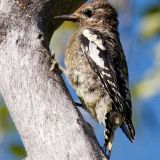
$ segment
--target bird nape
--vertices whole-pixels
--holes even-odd
[[[125,57],[121,43],[119,38],[118,25],[117,13],[107,0],[93,0],[87,2],[78,9],[71,15],[65,15],[54,17],[57,19],[59,19],[76,22],[79,27],[69,40],[65,55],[65,63],[66,69],[63,69],[65,74],[78,95],[83,102],[85,108],[92,116],[95,119],[100,123],[104,123],[105,129],[104,134],[105,140],[103,148],[109,159],[111,153],[113,140],[114,138],[114,133],[117,127],[120,127],[130,141],[133,142],[135,134],[134,128],[132,122],[132,108],[130,92],[129,88],[128,75],[128,69]]]

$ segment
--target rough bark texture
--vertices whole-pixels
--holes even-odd
[[[43,52],[44,49],[49,50],[48,48],[49,42],[53,32],[60,24],[52,19],[53,16],[71,12],[78,6],[79,1],[67,0],[18,0],[20,1],[1,0],[0,3],[0,76],[0,89],[15,124],[20,134],[28,155],[26,159],[29,160],[97,160],[106,159],[106,158],[99,146],[93,132],[92,128],[87,125],[84,121],[78,110],[74,106],[69,94],[66,91],[65,86],[60,76],[54,73],[48,76],[48,72],[50,65],[48,59]]]

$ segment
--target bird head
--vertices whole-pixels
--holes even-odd
[[[117,17],[117,13],[113,7],[111,6],[107,0],[90,0],[84,4],[72,14],[71,15],[67,15],[57,16],[54,18],[63,20],[72,21],[77,23],[82,27],[92,27],[104,30],[106,29],[110,30],[111,29],[117,29],[118,23]]]

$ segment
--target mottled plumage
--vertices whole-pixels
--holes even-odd
[[[65,56],[65,61],[66,69],[65,73],[72,85],[84,106],[99,123],[103,123],[105,126],[105,142],[104,147],[109,150],[109,155],[112,148],[112,144],[114,136],[114,132],[117,127],[121,127],[123,131],[132,143],[133,142],[135,133],[131,118],[132,114],[132,109],[130,93],[128,83],[128,71],[126,62],[122,47],[119,39],[118,26],[117,14],[114,8],[109,4],[107,0],[93,0],[88,2],[79,8],[73,15],[67,16],[60,16],[56,18],[66,19],[77,22],[79,26],[78,30],[74,33],[69,42],[67,48]]]

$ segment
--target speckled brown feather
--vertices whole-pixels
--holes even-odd
[[[127,65],[121,44],[119,38],[117,13],[113,7],[109,4],[107,0],[92,0],[81,6],[78,10],[74,12],[72,18],[77,19],[77,23],[79,27],[77,31],[73,35],[70,40],[67,47],[65,58],[66,71],[65,73],[72,85],[80,99],[86,108],[97,121],[105,125],[105,146],[109,151],[110,156],[114,136],[114,132],[117,127],[121,127],[123,131],[132,143],[135,133],[131,118],[132,114],[132,109],[131,100],[128,82],[128,72]],[[105,64],[99,64],[102,62]],[[89,13],[84,13],[87,11]]]

